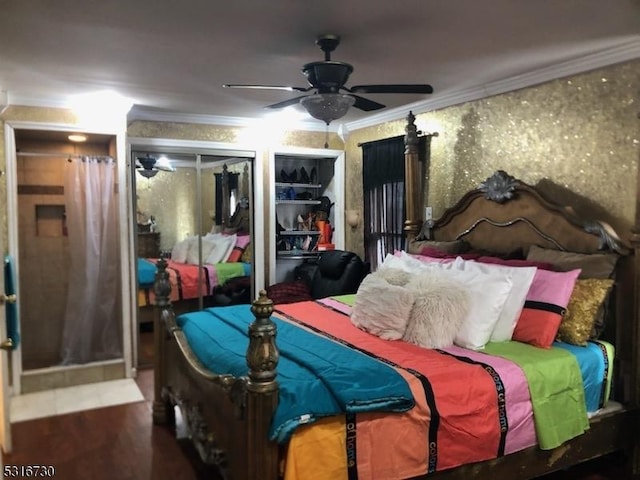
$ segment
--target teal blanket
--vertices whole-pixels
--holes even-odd
[[[348,412],[383,411],[401,412],[413,408],[414,402],[409,386],[401,375],[393,368],[369,356],[284,321],[272,318],[277,327],[276,343],[281,354],[276,374],[280,387],[278,406],[271,425],[270,438],[279,442],[286,441],[298,425],[312,422],[322,417]],[[177,320],[197,358],[211,370],[219,374],[246,375],[248,371],[245,354],[248,344],[248,326],[254,319],[249,305],[226,306],[180,315]]]
[[[147,260],[142,258],[138,258],[137,268],[138,276],[138,282],[140,287],[148,287],[153,285],[155,281],[155,275],[157,268],[155,264]]]

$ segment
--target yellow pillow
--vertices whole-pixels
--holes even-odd
[[[591,333],[597,317],[598,311],[606,299],[608,294],[612,287],[614,282],[612,279],[578,279],[576,283],[558,332],[557,338],[562,341],[572,344],[582,346],[586,345]]]

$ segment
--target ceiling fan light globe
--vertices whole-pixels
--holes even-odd
[[[341,94],[327,93],[329,94],[317,94],[304,97],[299,102],[313,118],[324,121],[327,125],[332,121],[343,117],[348,111],[350,107],[354,104],[355,100],[351,95]]]

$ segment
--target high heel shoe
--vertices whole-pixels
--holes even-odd
[[[313,167],[310,174],[310,180],[309,180],[311,184],[317,184],[317,171],[315,167]]]
[[[310,178],[305,168],[303,167],[301,167],[300,172],[300,183],[304,183],[306,184],[310,183]]]

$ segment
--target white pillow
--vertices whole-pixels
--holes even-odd
[[[468,314],[470,301],[469,296],[463,285],[458,282],[448,278],[446,272],[433,271],[418,274],[407,284],[407,288],[414,291],[415,298],[403,340],[427,348],[442,348],[452,345],[457,334]]]
[[[366,276],[358,288],[351,314],[351,322],[359,328],[387,340],[398,340],[403,337],[414,301],[414,295],[412,291],[406,288],[389,284],[379,273],[373,273]]]
[[[223,235],[223,242],[225,243],[226,249],[224,253],[222,262],[226,262],[232,253],[237,241],[237,234],[232,234],[230,235]]]
[[[185,263],[195,265],[199,265],[199,252],[198,237],[194,236],[189,239],[188,246],[187,257]]]
[[[223,263],[227,260],[234,248],[236,240],[236,234],[232,235],[221,235],[212,240],[214,245],[209,254],[205,259],[204,263],[211,264]]]
[[[216,245],[216,244],[215,240],[207,235],[207,236],[202,237],[202,255],[203,263],[206,263],[206,259],[210,256]]]
[[[191,237],[188,237],[183,240],[176,243],[172,249],[171,256],[171,260],[178,263],[186,263],[189,249],[190,245],[190,241]]]
[[[383,262],[379,265],[378,270],[388,268],[399,269],[409,273],[415,274],[421,271],[428,270],[432,268],[441,268],[439,264],[422,262],[405,252],[399,252],[398,255],[387,254]]]
[[[459,262],[464,262],[460,257],[453,262],[446,264],[435,263],[429,265],[440,265],[444,272],[448,272],[451,278],[462,283],[470,294],[470,306],[469,311],[462,326],[455,337],[454,343],[459,346],[475,350],[481,350],[489,340],[513,285],[511,273],[504,271],[472,268],[465,270],[459,269]]]
[[[494,342],[510,341],[522,310],[537,269],[536,267],[516,267],[497,264],[488,264],[472,261],[466,261],[461,259],[457,260],[457,264],[463,264],[463,269],[478,268],[485,271],[496,270],[505,272],[511,275],[513,283],[512,288],[506,300],[499,318],[493,330],[490,340]]]

